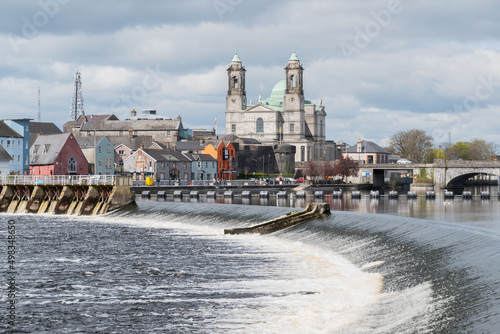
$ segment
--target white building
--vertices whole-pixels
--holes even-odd
[[[274,87],[268,99],[262,101],[260,97],[257,105],[248,105],[245,87],[245,74],[246,70],[236,53],[228,69],[228,88],[226,100],[226,134],[233,134],[239,137],[253,138],[265,145],[273,145],[281,143],[292,145],[296,147],[295,162],[301,162],[313,160],[336,160],[336,145],[332,142],[326,142],[325,138],[326,114],[325,109],[321,102],[318,106],[305,99],[303,85],[303,68],[294,50],[285,69],[285,79],[279,81]]]

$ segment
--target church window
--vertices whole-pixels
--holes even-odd
[[[236,124],[232,124],[231,127],[231,131],[232,133],[236,133]]]
[[[68,161],[68,172],[72,173],[76,173],[77,169],[77,162],[76,160],[72,155]]]
[[[297,86],[296,77],[295,75],[291,75],[290,78],[290,80],[292,88],[295,88]]]
[[[238,89],[239,87],[238,79],[235,75],[233,78],[233,80],[234,88]]]
[[[294,132],[294,123],[290,123],[290,132]]]
[[[320,120],[320,136],[323,136],[323,122],[324,121]]]
[[[264,120],[262,118],[258,118],[256,121],[256,132],[259,133],[263,133],[264,131]]]

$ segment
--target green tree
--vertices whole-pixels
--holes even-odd
[[[464,142],[456,142],[456,143],[450,146],[446,147],[444,151],[447,160],[457,159],[468,160],[470,159],[470,147],[468,143]]]
[[[426,163],[431,163],[436,159],[445,159],[445,155],[443,151],[441,149],[437,149],[436,148],[429,150],[427,156],[425,160]]]
[[[393,135],[390,140],[390,144],[393,151],[397,154],[414,162],[424,162],[428,154],[428,151],[431,150],[433,138],[429,135],[427,135],[425,131],[417,129],[413,129],[406,131],[400,131]]]

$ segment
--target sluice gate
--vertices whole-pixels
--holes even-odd
[[[9,213],[24,213],[41,214],[45,213],[75,215],[96,215],[115,210],[135,202],[134,195],[130,188],[132,184],[132,178],[128,176],[108,176],[95,175],[91,176],[0,176],[1,185],[0,200],[0,212]]]

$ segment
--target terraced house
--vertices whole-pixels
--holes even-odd
[[[29,173],[30,163],[29,164],[30,154],[29,150],[30,138],[30,119],[9,119],[0,121],[0,144],[11,157],[9,165],[9,173],[14,174],[19,174],[21,175]]]

